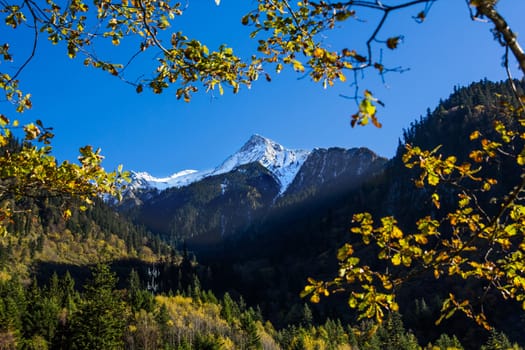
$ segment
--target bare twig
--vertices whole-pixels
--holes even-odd
[[[27,5],[32,17],[33,21],[33,41],[32,48],[31,52],[29,56],[24,62],[17,70],[11,78],[8,83],[8,84],[17,79],[17,78],[34,57],[37,49],[38,40],[39,34],[37,24],[38,18],[31,5],[28,0],[24,0],[24,4]]]
[[[510,70],[509,63],[509,47],[507,44],[506,46],[504,58],[504,66],[507,74],[508,80],[514,95],[521,108],[525,110],[525,106],[522,101],[515,84]]]
[[[350,4],[357,6],[370,8],[379,10],[383,11],[383,15],[371,36],[368,39],[366,43],[368,54],[368,60],[366,64],[360,68],[368,67],[372,65],[372,42],[375,41],[380,31],[386,22],[391,12],[402,9],[414,6],[418,4],[427,3],[426,13],[430,8],[430,7],[434,2],[439,0],[415,0],[393,6],[387,6],[377,2],[371,3],[364,1],[351,1]]]

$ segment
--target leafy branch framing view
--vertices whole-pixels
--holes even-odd
[[[207,91],[217,90],[222,94],[226,86],[236,93],[243,85],[248,87],[262,75],[271,80],[271,71],[281,72],[286,65],[327,87],[353,76],[358,110],[352,117],[352,125],[380,125],[376,106],[381,103],[368,89],[358,98],[357,72],[372,68],[382,75],[391,70],[378,57],[383,45],[390,50],[396,49],[403,36],[379,39],[384,23],[398,10],[415,8],[415,21],[423,22],[438,0],[417,0],[388,5],[378,1],[317,2],[305,0],[293,4],[285,0],[259,0],[255,9],[240,19],[243,24],[254,28],[251,37],[259,39],[257,51],[247,60],[235,55],[233,49],[224,45],[213,51],[196,39],[189,38],[179,31],[168,32],[177,17],[185,14],[181,3],[152,0],[95,1],[91,4],[76,0],[59,3],[52,1],[41,4],[31,0],[12,1],[1,0],[0,12],[5,24],[14,30],[29,30],[34,34],[29,56],[12,72],[0,72],[0,84],[6,100],[20,113],[32,107],[31,95],[21,92],[19,78],[21,72],[37,53],[43,35],[53,44],[65,45],[69,58],[82,57],[84,65],[105,71],[134,86],[139,94],[146,86],[157,94],[174,85],[176,98],[190,101],[192,94],[202,88]],[[339,276],[327,282],[311,279],[303,294],[316,303],[321,296],[342,290],[349,290],[349,306],[358,310],[361,318],[375,318],[380,323],[389,311],[397,311],[396,292],[404,283],[430,271],[436,278],[455,277],[484,281],[484,294],[494,290],[504,297],[525,303],[525,267],[522,262],[525,251],[525,207],[521,204],[525,183],[520,179],[516,188],[486,204],[480,198],[497,186],[497,181],[481,170],[499,157],[511,157],[524,175],[525,150],[522,146],[525,122],[522,93],[514,86],[514,96],[502,96],[501,117],[494,122],[495,137],[473,132],[470,139],[481,143],[470,155],[470,161],[460,160],[454,155],[442,156],[437,149],[429,151],[408,144],[403,159],[407,167],[421,170],[415,186],[430,188],[432,202],[438,213],[441,205],[441,186],[452,187],[456,196],[456,210],[418,219],[416,233],[404,233],[393,217],[382,218],[378,227],[370,214],[355,214],[352,232],[362,237],[363,244],[375,244],[379,258],[388,266],[384,271],[375,270],[355,256],[353,245],[347,244],[339,250],[340,269]],[[23,141],[19,149],[12,146],[13,130],[20,128],[18,119],[0,114],[0,144],[3,148],[0,158],[0,227],[4,235],[10,234],[5,230],[19,198],[37,196],[60,196],[64,198],[80,198],[87,206],[100,194],[116,195],[128,175],[120,169],[108,174],[101,166],[102,156],[90,146],[80,149],[79,164],[65,162],[59,165],[51,153],[52,130],[39,121],[23,125]],[[510,78],[509,59],[510,53],[525,74],[525,54],[511,28],[497,10],[495,0],[466,0],[472,20],[486,20],[492,24],[495,39],[504,47],[506,68]],[[377,24],[365,43],[365,53],[346,46],[334,51],[324,45],[321,35],[335,28],[336,24],[352,20],[362,9],[378,11],[381,15]],[[482,326],[491,328],[483,310],[483,300],[459,300],[452,293],[443,305],[441,320],[461,311]],[[96,54],[95,44],[108,42],[118,47],[125,40],[135,43],[137,48],[125,63],[103,59]],[[127,69],[145,51],[156,51],[151,77],[132,79],[126,77]],[[14,62],[10,46],[23,44],[2,42],[0,53],[2,62]],[[64,202],[64,217],[70,215],[70,202]]]

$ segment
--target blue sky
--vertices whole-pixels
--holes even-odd
[[[501,80],[507,77],[501,65],[503,50],[492,38],[489,24],[471,21],[464,1],[440,0],[435,4],[424,24],[416,24],[412,18],[419,9],[395,13],[382,31],[382,38],[404,34],[404,41],[397,50],[385,52],[384,62],[392,67],[400,65],[411,70],[401,73],[388,73],[385,83],[372,71],[366,73],[360,83],[361,89],[368,88],[387,105],[378,112],[384,128],[350,128],[350,117],[356,110],[355,102],[339,97],[354,93],[350,83],[340,83],[326,90],[288,69],[268,83],[262,79],[254,84],[251,90],[243,89],[236,96],[227,91],[224,95],[197,93],[189,104],[175,99],[175,89],[166,90],[161,96],[146,91],[138,96],[133,87],[104,73],[83,67],[81,60],[69,60],[62,46],[53,46],[42,37],[36,57],[20,76],[23,89],[32,94],[34,108],[19,119],[23,122],[38,118],[55,129],[54,154],[61,160],[74,160],[78,154],[78,148],[87,144],[100,147],[106,158],[104,164],[109,171],[122,163],[127,170],[146,171],[159,178],[184,169],[201,170],[214,167],[239,148],[254,133],[268,137],[289,148],[340,147],[368,147],[383,156],[392,157],[403,129],[450,94],[455,85],[465,85],[481,79]],[[233,47],[238,56],[249,55],[257,44],[248,37],[250,29],[240,25],[240,18],[257,4],[253,1],[225,0],[217,7],[212,0],[188,0],[186,13],[173,24],[173,30],[180,30],[204,43],[212,49],[223,43]],[[336,43],[344,43],[344,47],[359,47],[373,26],[372,19],[363,13],[368,22],[356,22],[348,27],[340,28],[325,39],[337,49]],[[499,9],[516,33],[525,33],[525,0],[500,0]],[[0,36],[10,41],[18,60],[11,67],[22,61],[30,45],[29,36],[1,27]],[[151,69],[146,59],[132,69],[148,73]],[[120,58],[125,47],[112,48],[112,55]],[[515,69],[514,76],[522,78]]]

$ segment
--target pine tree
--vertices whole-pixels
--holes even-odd
[[[111,272],[109,266],[105,265],[97,265],[92,271],[92,280],[85,287],[84,297],[78,311],[74,316],[73,325],[73,340],[72,349],[84,349],[103,350],[118,349],[123,347],[123,334],[125,326],[125,309],[123,301],[116,295],[114,291],[117,281],[115,274]]]
[[[56,333],[53,342],[53,349],[71,349],[72,329],[72,320],[73,316],[77,310],[80,303],[80,295],[75,289],[75,282],[68,270],[62,279],[59,280],[60,297],[60,303],[61,309],[58,318],[58,323]]]
[[[23,317],[23,328],[24,338],[31,339],[36,336],[40,336],[47,342],[51,342],[55,336],[56,330],[58,326],[58,317],[60,309],[59,300],[58,296],[48,293],[43,293],[36,283],[34,280],[27,294],[27,305]]]
[[[24,314],[27,304],[26,297],[23,286],[18,278],[14,278],[5,282],[0,282],[0,332],[4,331],[13,336],[17,336],[20,332],[22,328],[22,315]]]
[[[504,350],[511,349],[514,347],[513,346],[509,340],[506,336],[506,335],[493,329],[492,329],[490,333],[489,339],[487,341],[481,348],[481,350]]]
[[[153,311],[154,302],[151,293],[150,293],[142,288],[139,273],[134,269],[132,269],[128,280],[128,288],[129,300],[133,314],[139,311],[142,309],[149,312]]]
[[[387,350],[415,350],[420,348],[415,337],[411,333],[406,333],[401,317],[398,313],[392,313],[384,323],[378,330],[377,334],[381,344],[381,349]]]
[[[170,320],[170,316],[167,308],[165,304],[163,302],[155,315],[155,319],[158,325],[160,333],[161,345],[168,346],[168,338],[169,328],[168,321]]]
[[[75,282],[68,270],[63,278],[59,281],[62,299],[61,302],[62,307],[66,309],[67,311],[72,312],[76,309],[76,304],[78,301],[79,297],[78,293],[75,289]]]
[[[303,311],[301,323],[303,326],[308,328],[308,327],[312,326],[313,322],[313,316],[312,311],[308,305],[308,304],[305,303],[303,307]]]
[[[257,350],[262,349],[261,338],[258,331],[257,325],[252,316],[251,312],[248,311],[243,314],[241,318],[241,324],[243,329],[246,333],[246,339],[245,343],[246,345],[246,349],[251,350]]]
[[[455,335],[451,337],[446,334],[443,334],[436,340],[434,348],[436,347],[441,350],[463,350],[463,347]]]
[[[225,293],[222,300],[221,317],[225,319],[230,325],[235,317],[236,319],[240,314],[239,308],[235,302],[228,293]]]

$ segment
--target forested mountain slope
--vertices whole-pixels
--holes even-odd
[[[162,256],[169,255],[171,250],[159,237],[151,234],[145,227],[136,225],[110,208],[107,204],[99,200],[85,210],[72,210],[69,218],[64,217],[63,200],[59,197],[42,194],[29,198],[5,198],[4,203],[16,203],[18,210],[14,213],[10,225],[6,228],[10,234],[0,237],[0,272],[6,275],[20,275],[26,278],[30,270],[40,263],[59,264],[66,264],[78,266],[86,266],[100,262],[127,259],[140,259],[146,262],[156,261]],[[15,139],[0,152],[15,152],[19,144]]]
[[[396,156],[385,165],[384,171],[368,176],[361,186],[327,194],[319,193],[307,200],[278,208],[241,235],[226,240],[220,253],[210,256],[197,254],[199,260],[211,266],[212,273],[209,286],[230,291],[234,289],[252,302],[261,305],[262,310],[276,322],[287,322],[294,318],[292,309],[300,310],[302,301],[298,296],[309,276],[319,279],[337,272],[336,250],[345,242],[351,242],[360,256],[369,261],[374,252],[349,233],[352,215],[358,212],[370,211],[375,217],[394,215],[403,229],[410,231],[417,219],[430,214],[447,213],[457,193],[453,188],[440,191],[441,208],[438,212],[429,198],[429,188],[417,188],[414,183],[418,173],[404,166],[401,160],[405,142],[417,145],[424,149],[433,149],[439,146],[444,157],[453,154],[466,161],[474,147],[468,136],[476,129],[489,138],[495,134],[492,125],[496,116],[501,116],[501,96],[513,96],[507,84],[483,81],[467,87],[458,88],[445,100],[406,130]],[[441,302],[446,296],[443,291],[445,284],[429,275],[418,284],[412,284],[402,291],[400,301],[405,321],[421,340],[430,340],[446,330],[451,330],[467,343],[478,345],[485,332],[462,317],[452,319],[445,326],[435,327],[434,322],[438,317]],[[514,160],[497,162],[487,170],[498,183],[489,194],[479,194],[479,200],[487,212],[496,210],[490,199],[508,190],[519,176]],[[515,339],[521,339],[523,323],[520,308],[511,303],[500,304],[488,304],[487,312],[495,321],[496,327],[503,329]],[[312,308],[317,317],[351,317],[351,313],[344,300],[333,297]],[[467,291],[471,288],[460,280],[453,287],[460,291]],[[504,121],[510,125],[518,121],[509,118]],[[519,140],[515,148],[522,149]]]

